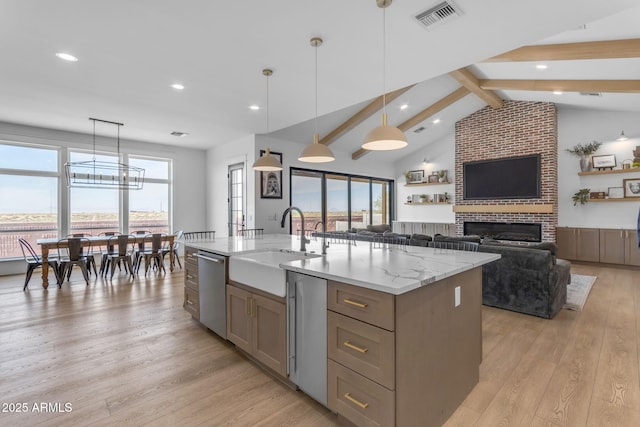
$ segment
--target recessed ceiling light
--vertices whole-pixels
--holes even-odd
[[[401,108],[399,109],[404,110],[408,108],[408,104],[404,104],[399,107]]]
[[[556,95],[562,95],[563,93],[563,91],[557,90],[553,91],[553,94]]]
[[[438,119],[434,119],[432,123],[435,124],[436,124],[440,123],[441,119],[437,118]]]
[[[184,85],[177,83],[173,84],[172,83],[171,87],[177,90],[183,90],[185,88]]]
[[[257,105],[251,105],[249,108],[252,110],[256,111],[260,109],[261,108]]]
[[[542,70],[547,69],[547,65],[543,64],[537,64],[536,67],[537,69]]]
[[[73,62],[77,62],[78,60],[78,58],[70,54],[66,53],[58,52],[60,53],[56,53],[56,55],[57,57],[66,61]]]

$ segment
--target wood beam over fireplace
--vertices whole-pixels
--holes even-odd
[[[547,213],[552,214],[554,206],[551,204],[515,204],[513,205],[457,205],[453,206],[453,211],[456,213]]]

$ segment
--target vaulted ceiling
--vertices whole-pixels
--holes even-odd
[[[318,50],[318,125],[321,138],[330,142],[333,150],[356,155],[366,132],[380,123],[378,96],[382,93],[382,13],[373,0],[305,2],[249,0],[223,3],[200,0],[118,0],[89,2],[80,0],[3,0],[0,4],[0,52],[4,55],[0,83],[0,121],[87,133],[91,132],[89,117],[124,122],[123,138],[207,149],[245,135],[266,132],[266,82],[260,70],[269,66],[276,71],[269,79],[269,130],[275,136],[305,144],[311,141],[315,111],[314,50],[309,44],[311,36],[323,36],[324,44]],[[583,1],[455,0],[463,14],[428,31],[412,18],[438,2],[414,0],[397,0],[386,10],[387,46],[386,89],[398,96],[388,102],[389,123],[405,128],[411,145],[407,151],[368,154],[396,159],[447,134],[456,120],[502,99],[546,101],[589,108],[640,112],[640,95],[634,82],[597,83],[592,80],[635,80],[640,74],[638,49],[640,10],[637,0]],[[634,39],[627,48],[587,45],[586,57],[569,56],[578,49],[576,45],[553,56],[521,58],[498,56],[511,51],[532,55],[523,46],[617,40]],[[54,56],[63,50],[80,58],[76,63],[63,62]],[[173,130],[190,134],[181,138],[169,135]],[[184,84],[183,92],[170,88],[171,83]],[[543,60],[548,68],[541,71],[534,66]],[[582,96],[584,92],[601,92],[603,96]],[[260,111],[249,110],[251,104],[261,105]],[[625,53],[611,59],[610,51]],[[551,93],[561,85],[562,96]]]

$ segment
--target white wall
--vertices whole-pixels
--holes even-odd
[[[579,169],[579,158],[564,151],[580,143],[584,144],[595,140],[603,143],[596,154],[614,154],[619,165],[625,159],[633,158],[632,152],[636,146],[640,146],[640,121],[637,114],[604,111],[584,110],[558,106],[558,134],[559,156],[558,187],[559,201],[558,210],[559,214],[558,221],[559,226],[614,228],[636,228],[640,201],[630,201],[605,203],[589,202],[584,205],[573,206],[571,196],[581,188],[588,188],[592,191],[608,191],[608,187],[620,187],[624,178],[640,178],[640,173],[617,174],[593,176],[578,176]],[[623,129],[630,139],[626,141],[615,141]]]
[[[120,139],[120,150],[129,154],[153,156],[173,159],[173,201],[174,206],[172,220],[173,230],[184,229],[202,229],[205,225],[205,197],[206,193],[204,186],[197,184],[204,182],[205,170],[205,160],[204,151],[123,139]],[[92,149],[92,135],[0,122],[0,139],[8,141],[81,149]],[[26,268],[23,260],[16,262],[7,261],[0,262],[0,275],[24,273]],[[116,153],[116,141],[112,138],[96,137],[96,150]]]
[[[405,205],[408,196],[415,194],[428,194],[431,198],[434,193],[449,193],[452,201],[455,195],[454,183],[455,179],[455,141],[453,128],[451,134],[426,146],[421,149],[406,156],[395,163],[397,221],[439,222],[448,223],[455,223],[455,216],[451,205]],[[437,185],[405,187],[405,172],[412,170],[424,170],[425,176],[442,169],[447,169],[449,185]]]
[[[207,192],[207,219],[206,224],[207,230],[216,230],[216,237],[228,237],[228,170],[229,166],[240,163],[244,164],[244,180],[245,184],[244,189],[244,196],[248,214],[245,219],[245,228],[254,228],[255,224],[254,211],[254,202],[255,182],[251,179],[253,172],[251,166],[255,160],[254,148],[255,144],[255,135],[250,135],[213,148],[208,150],[206,156],[207,170],[206,174]]]

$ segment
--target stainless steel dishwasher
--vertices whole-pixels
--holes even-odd
[[[289,379],[308,395],[323,405],[327,406],[327,280],[289,271],[287,275],[287,300],[288,320],[287,325],[288,347],[288,361]]]
[[[200,250],[197,255],[198,259],[199,296],[200,308],[200,322],[208,328],[226,340],[226,261],[225,257],[217,254]]]

